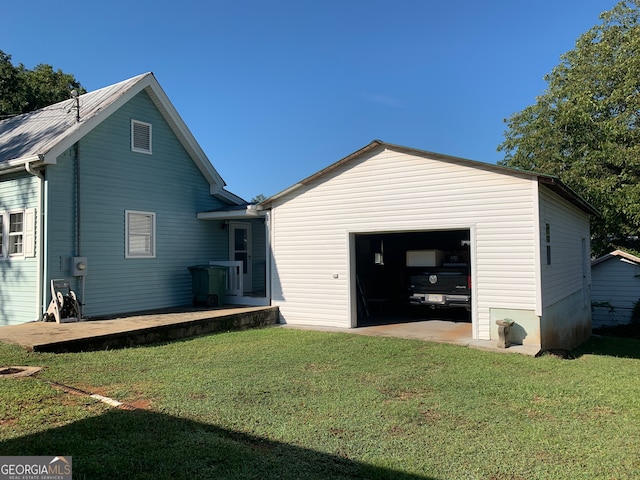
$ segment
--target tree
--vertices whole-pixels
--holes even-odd
[[[9,115],[17,113],[21,113],[22,107],[22,99],[24,96],[18,74],[18,69],[11,64],[11,57],[0,50],[0,116]]]
[[[59,70],[54,70],[52,66],[45,64],[39,64],[32,70],[28,70],[21,64],[15,67],[11,62],[11,56],[0,50],[0,117],[16,115],[29,112],[70,98],[70,91],[75,88],[79,94],[87,92],[74,77]]]
[[[255,204],[259,203],[263,201],[267,198],[264,194],[261,193],[253,197],[250,203]]]
[[[602,253],[614,244],[623,244],[625,240],[640,234],[640,13],[639,0],[620,1],[612,10],[600,15],[601,22],[579,37],[574,49],[563,55],[559,64],[545,78],[548,84],[547,88],[534,104],[508,118],[504,141],[497,149],[506,153],[502,165],[555,175],[599,210],[603,216],[592,221],[592,246],[595,254]]]

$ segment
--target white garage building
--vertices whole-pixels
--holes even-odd
[[[404,289],[402,263],[408,250],[442,246],[442,242],[469,248],[469,271],[472,288],[470,316],[474,340],[497,340],[496,320],[509,319],[515,322],[511,332],[511,342],[547,349],[572,348],[588,339],[591,333],[589,239],[589,217],[598,212],[554,177],[374,141],[368,145],[260,204],[266,216],[270,257],[267,272],[271,304],[279,307],[282,323],[345,327],[357,327],[363,323],[357,302],[363,295],[361,283],[367,283],[366,291],[378,290],[368,300],[390,300]],[[376,263],[376,267],[363,267],[367,262]]]

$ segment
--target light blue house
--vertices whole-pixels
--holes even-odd
[[[235,292],[239,299],[256,291],[264,298],[265,283],[264,220],[240,198],[224,189],[225,183],[202,150],[152,74],[148,73],[0,123],[0,326],[41,319],[50,301],[50,280],[67,278],[83,304],[83,315],[91,317],[190,304],[193,297],[188,266],[212,262],[235,265],[234,261],[243,260],[244,286]]]

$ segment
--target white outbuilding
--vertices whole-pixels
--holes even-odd
[[[353,328],[364,325],[373,312],[384,311],[388,322],[392,312],[400,316],[409,310],[406,299],[407,277],[406,266],[407,252],[429,250],[446,252],[465,250],[471,291],[469,319],[474,340],[493,340],[498,338],[497,320],[512,320],[511,342],[545,349],[571,349],[591,336],[590,265],[590,216],[598,212],[555,177],[399,146],[376,140],[359,150],[259,204],[267,220],[269,259],[267,272],[271,305],[279,307],[282,323]]]
[[[593,328],[610,327],[628,324],[633,321],[634,306],[640,301],[640,258],[623,250],[616,250],[592,261],[591,266],[593,282],[592,294]]]

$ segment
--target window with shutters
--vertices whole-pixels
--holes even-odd
[[[131,120],[131,150],[135,152],[150,154],[152,153],[152,126],[151,124],[135,120]]]
[[[155,213],[151,212],[125,211],[125,258],[155,258],[155,248],[156,228]]]
[[[33,257],[35,253],[35,209],[27,209],[27,210],[8,212],[0,212],[0,258],[19,257]]]

